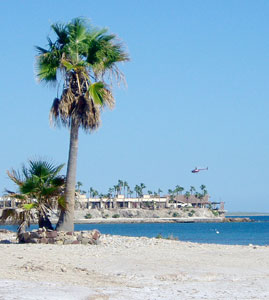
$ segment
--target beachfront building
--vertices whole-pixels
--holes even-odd
[[[18,200],[13,199],[9,197],[0,197],[0,208],[15,208],[17,206],[18,202]]]
[[[134,198],[126,197],[123,195],[119,195],[114,198],[87,198],[86,195],[76,195],[76,205],[77,209],[113,209],[117,208],[136,209],[145,209],[176,208],[188,207],[201,208],[211,208],[215,210],[224,210],[224,202],[213,202],[209,201],[209,194],[199,198],[194,195],[187,197],[184,195],[176,195],[172,197],[169,195],[161,196],[143,195],[143,197],[136,197]]]
[[[144,195],[141,197],[135,197],[133,198],[122,195],[112,198],[101,197],[97,198],[90,198],[83,194],[76,194],[75,203],[75,209],[116,209],[120,208],[131,209],[153,209],[172,208],[177,209],[185,207],[202,208],[209,208],[220,212],[224,212],[224,202],[213,202],[209,201],[209,194],[202,197],[197,197],[194,195],[190,195],[188,198],[184,195],[173,195],[175,196],[167,195],[162,196]],[[0,209],[3,208],[10,207],[15,208],[18,204],[18,200],[13,199],[8,197],[0,197]],[[55,208],[57,208],[57,204],[55,202]]]

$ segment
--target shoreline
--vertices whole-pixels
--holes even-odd
[[[84,219],[74,218],[74,224],[137,224],[172,223],[219,223],[242,222],[256,222],[247,217],[238,217],[236,218],[224,217],[208,218],[194,217],[190,217],[186,218],[114,218],[116,219],[110,218],[100,218]],[[0,227],[7,225],[18,225],[11,222],[4,223],[0,223]],[[52,217],[51,222],[54,225],[58,223],[58,219]],[[38,224],[38,222],[33,222],[30,224]]]
[[[188,217],[190,218],[124,218],[106,219],[102,218],[90,219],[75,219],[74,222],[76,224],[115,224],[136,223],[211,223],[209,222],[216,223],[223,222],[223,218],[195,218]],[[57,220],[53,220],[53,224],[57,223]]]

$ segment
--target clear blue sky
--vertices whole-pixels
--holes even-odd
[[[55,90],[38,84],[34,77],[35,45],[46,46],[46,38],[50,31],[50,24],[59,21],[66,22],[77,16],[89,17],[94,25],[108,28],[123,40],[132,60],[121,67],[126,76],[128,87],[114,90],[117,103],[115,110],[103,112],[103,125],[95,134],[87,135],[81,132],[80,137],[77,180],[83,182],[83,189],[88,190],[91,186],[104,193],[120,179],[126,180],[131,186],[143,182],[151,190],[174,188],[178,184],[188,189],[190,185],[198,187],[205,183],[213,201],[224,200],[229,211],[269,211],[268,173],[269,169],[269,101],[269,1],[256,1],[158,0],[139,1],[113,0],[93,1],[81,0],[71,1],[53,0],[39,1],[35,0],[21,1],[0,1],[1,39],[0,61],[1,65],[0,96],[1,153],[0,162],[0,189],[2,193],[5,188],[15,189],[6,176],[6,170],[12,168],[19,169],[22,163],[33,157],[46,157],[57,163],[67,163],[69,137],[67,129],[53,129],[49,127],[48,116],[50,107],[56,94]],[[207,172],[196,174],[189,172],[195,167],[210,167]]]

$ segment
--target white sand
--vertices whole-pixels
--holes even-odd
[[[1,261],[0,268],[0,299],[86,299],[90,300],[105,299],[143,299],[163,299],[167,300],[182,299],[269,299],[269,247],[253,246],[232,246],[199,244],[165,240],[111,236],[101,236],[102,243],[96,246],[92,245],[56,245],[26,244],[22,245],[10,244],[0,244]]]

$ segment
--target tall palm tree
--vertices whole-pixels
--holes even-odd
[[[175,194],[174,196],[175,191],[170,189],[168,189],[169,198],[170,202],[174,203],[174,202]]]
[[[76,185],[77,188],[77,192],[80,193],[81,193],[81,191],[80,187],[83,186],[82,182],[78,181]]]
[[[36,47],[38,52],[37,61],[37,78],[46,83],[55,83],[59,82],[59,86],[62,87],[62,92],[60,97],[54,100],[50,113],[51,119],[54,124],[62,124],[70,129],[70,143],[67,169],[65,197],[66,207],[61,213],[57,226],[57,230],[74,231],[74,202],[76,178],[77,158],[79,128],[84,129],[87,133],[99,128],[101,119],[100,114],[104,107],[113,108],[115,101],[111,89],[105,82],[105,78],[114,78],[119,81],[123,79],[123,75],[117,67],[117,62],[128,61],[128,55],[124,51],[122,45],[116,42],[116,36],[112,34],[107,34],[107,29],[99,29],[93,28],[85,19],[77,18],[66,24],[54,23],[51,27],[56,35],[56,39],[53,43],[48,37],[48,49]]]
[[[196,190],[194,186],[190,186],[190,190],[191,196]]]
[[[123,181],[124,197],[125,197],[126,193],[126,191],[128,191],[129,186],[127,181]]]
[[[139,190],[141,190],[140,186],[136,185],[134,188],[134,190],[136,193],[136,197],[139,197],[139,195],[141,191]]]
[[[188,191],[186,191],[184,195],[187,200],[188,203],[189,201],[189,197],[190,199],[191,193]]]
[[[17,192],[7,191],[6,190],[8,197],[18,200],[18,207],[14,209],[4,209],[1,219],[5,221],[10,216],[14,221],[19,223],[18,233],[25,230],[26,226],[30,225],[31,220],[34,220],[37,215],[39,227],[45,227],[48,229],[53,229],[53,228],[48,215],[53,209],[56,203],[63,205],[61,201],[65,184],[65,178],[58,173],[63,169],[63,164],[56,166],[49,162],[42,160],[30,160],[28,166],[24,165],[23,164],[22,171],[15,171],[13,168],[11,171],[7,171],[8,177],[16,184],[18,189]]]
[[[121,191],[124,185],[124,184],[123,180],[118,180],[118,183],[119,193],[121,196]]]
[[[140,186],[141,193],[141,197],[143,197],[143,189],[147,188],[146,187],[144,183],[141,183]]]
[[[201,191],[202,191],[202,195],[205,196],[206,196],[208,192],[207,193],[206,187],[203,183],[200,187]]]

